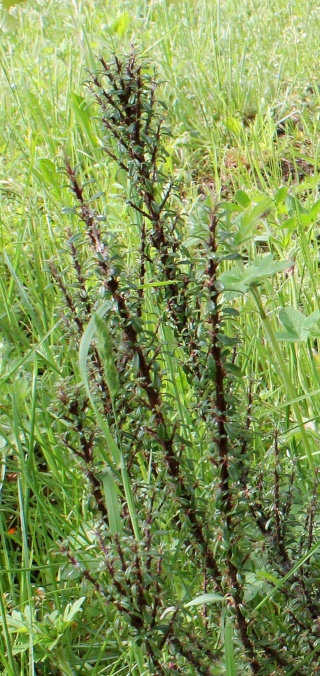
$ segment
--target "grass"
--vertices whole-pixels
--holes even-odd
[[[319,83],[317,58],[319,26],[318,9],[312,2],[218,2],[196,1],[38,2],[32,0],[11,10],[15,20],[14,30],[1,32],[0,191],[1,254],[0,309],[1,352],[0,397],[1,433],[0,577],[2,630],[0,660],[7,676],[42,674],[148,674],[145,653],[119,622],[114,609],[86,578],[80,580],[76,566],[83,565],[95,579],[101,565],[95,543],[96,517],[79,460],[67,453],[63,442],[71,427],[61,414],[60,401],[79,386],[86,381],[90,333],[99,332],[93,323],[84,330],[78,363],[79,342],[50,271],[50,261],[60,261],[66,285],[75,286],[66,239],[66,230],[78,228],[76,217],[68,212],[75,206],[63,169],[64,153],[94,180],[94,193],[102,192],[102,206],[122,248],[126,246],[126,268],[132,269],[140,232],[131,227],[132,214],[123,199],[123,181],[99,147],[101,130],[84,83],[99,54],[129,53],[131,43],[156,66],[163,101],[167,104],[171,133],[167,140],[165,169],[180,181],[189,237],[196,239],[203,215],[198,206],[209,192],[215,202],[239,201],[238,245],[251,262],[268,250],[278,259],[292,259],[292,271],[265,278],[257,297],[257,290],[229,300],[240,312],[237,327],[226,319],[228,336],[242,336],[238,360],[243,379],[235,378],[233,390],[243,416],[249,389],[255,402],[251,416],[253,463],[273,472],[275,429],[283,456],[295,464],[294,509],[296,514],[305,503],[310,512],[320,449],[318,417],[320,398],[319,324],[302,334],[301,317],[280,315],[280,309],[292,308],[308,317],[319,309],[318,192]],[[139,541],[139,525],[133,516],[137,490],[131,486],[117,449],[113,447],[117,481],[104,472],[107,456],[108,429],[94,399],[87,424],[93,427],[98,419],[97,469],[115,532],[120,529],[119,492],[125,495]],[[160,520],[164,546],[171,556],[166,599],[193,599],[201,590],[178,545],[171,524],[173,505]],[[173,397],[183,429],[194,444],[190,387],[180,366],[182,352],[171,350],[160,365],[171,375],[165,390],[166,401]],[[218,662],[210,674],[252,673],[241,653],[239,639],[227,614],[213,633]],[[300,657],[285,668],[285,673],[317,673],[317,632]],[[268,625],[282,622],[263,574],[268,575],[262,561],[256,601],[268,607]],[[204,428],[200,424],[197,451],[197,479],[205,482],[208,475],[202,457],[206,451]],[[137,466],[145,483],[152,485],[152,472],[142,452],[137,454]],[[273,199],[272,208],[244,221],[261,197]],[[155,298],[150,287],[147,292],[149,322],[154,331]],[[303,547],[294,561],[294,573],[306,563]],[[168,326],[162,326],[161,341],[175,342]],[[100,305],[96,279],[92,273],[90,292]],[[90,276],[92,259],[84,248],[84,263]],[[71,606],[85,595],[84,610]],[[193,622],[201,635],[201,618],[193,615]],[[294,535],[303,538],[303,517]],[[317,538],[308,548],[317,553]],[[25,649],[16,657],[17,645]]]

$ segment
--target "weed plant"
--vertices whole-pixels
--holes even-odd
[[[301,370],[299,352],[313,363],[312,344],[317,339],[320,313],[317,308],[284,307],[276,326],[268,310],[268,296],[295,287],[295,251],[290,259],[280,259],[278,239],[259,234],[275,224],[290,232],[317,220],[318,202],[308,211],[283,188],[272,198],[237,190],[234,200],[217,203],[202,191],[190,210],[183,197],[183,186],[169,176],[166,145],[168,135],[166,106],[160,101],[152,67],[132,53],[125,61],[115,56],[110,63],[102,59],[87,81],[103,134],[100,151],[123,204],[121,227],[115,228],[86,162],[75,165],[66,156],[64,171],[75,202],[63,209],[70,222],[61,236],[60,254],[47,260],[51,294],[60,299],[60,346],[49,347],[50,331],[43,327],[41,344],[19,360],[4,380],[29,359],[34,363],[13,396],[15,428],[6,432],[7,462],[3,494],[9,519],[2,525],[8,571],[2,596],[3,658],[5,673],[175,674],[313,674],[319,669],[319,608],[317,589],[319,580],[317,436],[312,424],[316,393],[305,395],[309,375]],[[15,279],[25,303],[23,316],[12,308],[12,318],[28,341],[37,321],[23,284]],[[266,334],[261,345],[246,319],[252,312]],[[32,395],[26,415],[21,416],[19,401],[31,387]],[[15,331],[8,318],[3,330],[9,347]],[[37,529],[37,511],[42,525],[39,535],[30,532],[28,513],[33,510],[32,528]],[[52,364],[52,347],[64,356]],[[47,419],[45,426],[37,417],[40,405]],[[297,369],[302,383],[298,391],[293,370]],[[289,362],[282,347],[293,348]],[[266,390],[271,378],[276,391]]]
[[[114,3],[31,3],[16,16],[20,42],[2,34],[1,55],[4,104],[1,133],[1,351],[0,409],[2,445],[0,525],[1,549],[0,577],[1,659],[4,674],[134,674],[317,674],[319,670],[318,546],[319,358],[318,176],[317,172],[318,92],[316,59],[319,20],[310,3],[235,3],[125,2],[116,14]],[[159,94],[151,64],[134,56],[95,63],[92,51],[122,51],[137,39],[157,63]],[[89,95],[80,88],[82,63],[90,64]],[[67,157],[62,167],[60,145]]]

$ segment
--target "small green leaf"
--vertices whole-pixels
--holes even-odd
[[[251,226],[256,223],[256,221],[268,212],[272,207],[274,203],[271,198],[267,197],[259,201],[251,211],[247,213],[242,217],[241,224],[241,228],[248,228],[248,226]]]
[[[220,603],[224,601],[224,597],[218,594],[214,593],[207,593],[199,596],[193,599],[189,602],[185,604],[184,605],[185,608],[191,607],[195,607],[201,605],[207,604]]]
[[[279,319],[286,330],[286,332],[278,332],[275,334],[277,339],[289,342],[305,342],[309,337],[312,331],[319,322],[320,320],[320,311],[316,310],[307,317],[304,316],[301,312],[294,308],[288,307],[286,308],[282,308],[279,312]]]
[[[315,221],[320,211],[320,200],[317,200],[312,207],[310,211],[310,214],[312,221]]]
[[[73,619],[75,615],[79,612],[84,601],[86,597],[81,597],[81,598],[75,601],[72,605],[70,604],[67,605],[64,611],[63,617],[63,621],[66,623],[70,623]]]
[[[247,194],[242,190],[237,190],[234,196],[235,201],[236,201],[241,207],[246,208],[251,205],[251,201]]]
[[[320,319],[320,311],[318,310],[317,310],[312,313],[305,319],[305,323],[304,328],[305,330],[309,330],[311,332],[314,327],[319,323]]]
[[[264,571],[257,571],[256,576],[261,579],[263,580],[267,580],[269,582],[274,585],[278,585],[279,583],[279,578],[276,577],[271,574]]]
[[[277,340],[282,341],[295,343],[293,342],[301,342],[300,338],[297,334],[293,333],[285,332],[275,332],[275,336]]]
[[[288,194],[285,201],[290,217],[294,214],[304,214],[308,213],[308,211],[299,201],[296,196],[295,196]]]
[[[257,286],[265,278],[273,276],[279,272],[280,272],[293,266],[293,261],[288,260],[280,261],[274,261],[271,253],[255,260],[253,264],[246,267],[247,268],[234,267],[229,271],[222,273],[219,278],[226,290],[244,293],[249,290],[250,287]]]
[[[282,229],[286,229],[290,231],[293,231],[297,226],[297,220],[295,216],[290,216],[292,217],[288,218],[282,222],[280,226]]]
[[[288,188],[283,186],[277,192],[274,197],[274,199],[276,206],[278,206],[284,202],[287,196],[288,190]]]
[[[109,26],[109,29],[112,35],[116,33],[122,38],[125,34],[131,21],[131,18],[128,12],[123,12],[120,16],[115,19]]]
[[[253,265],[249,266],[246,271],[243,281],[250,286],[253,284],[255,284],[262,279],[273,276],[279,272],[280,272],[293,266],[293,261],[288,260],[282,261],[273,261],[273,254],[268,254],[261,258],[254,261]]]
[[[70,97],[70,105],[74,113],[75,117],[81,128],[91,148],[95,148],[97,145],[92,129],[92,124],[91,115],[89,111],[88,104],[87,100],[81,96],[73,92]]]
[[[248,287],[243,281],[243,271],[239,268],[233,267],[230,271],[226,271],[220,275],[219,280],[223,285],[226,291],[234,291],[240,293],[247,293]]]
[[[61,199],[61,175],[57,171],[55,164],[51,160],[47,158],[40,158],[37,164],[37,168],[33,169],[33,174],[36,178],[40,185],[44,186],[48,191],[49,189],[56,199]]]
[[[300,340],[303,336],[304,326],[306,317],[300,312],[294,308],[286,307],[288,308],[282,308],[279,312],[279,319],[288,333],[292,335],[296,335]]]
[[[257,221],[262,217],[268,213],[268,212],[274,204],[273,200],[270,198],[263,198],[250,210],[245,212],[242,216],[240,222],[240,226],[235,236],[235,242],[239,245],[245,242],[251,234],[251,232]]]
[[[225,124],[228,130],[234,134],[236,136],[240,136],[242,130],[242,126],[238,119],[232,116],[228,116],[225,121]]]
[[[63,207],[61,210],[62,215],[77,214],[77,208],[75,207]],[[71,244],[71,237],[69,241]]]

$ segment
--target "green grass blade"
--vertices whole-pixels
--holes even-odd
[[[230,620],[228,618],[225,623],[224,632],[224,646],[225,658],[226,672],[226,676],[236,676],[236,666],[234,652],[234,645],[233,638],[234,634],[233,627]]]

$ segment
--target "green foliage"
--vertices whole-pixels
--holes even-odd
[[[99,672],[123,662],[128,672],[164,674],[187,668],[189,674],[249,673],[272,674],[275,668],[304,673],[305,630],[316,659],[318,553],[316,511],[318,485],[312,448],[292,379],[263,300],[271,280],[282,278],[281,286],[289,285],[295,261],[281,258],[275,245],[262,255],[256,250],[255,233],[290,209],[300,214],[300,206],[281,191],[273,199],[238,191],[234,200],[214,207],[210,198],[198,199],[192,209],[190,227],[181,199],[179,184],[168,174],[166,142],[170,135],[165,109],[156,97],[156,85],[151,68],[132,52],[128,60],[101,61],[88,80],[104,134],[101,145],[118,190],[127,195],[121,230],[110,227],[107,209],[98,210],[97,201],[105,196],[105,189],[97,191],[92,178],[81,181],[82,168],[74,169],[67,157],[64,168],[76,203],[62,210],[71,221],[61,253],[49,265],[53,284],[62,297],[63,341],[79,352],[79,364],[61,380],[52,409],[52,422],[64,462],[83,478],[80,483],[87,506],[75,512],[85,518],[84,534],[76,527],[60,541],[60,555],[66,559],[65,567],[60,565],[60,579],[74,582],[81,598],[63,612],[54,611],[39,621],[34,612],[34,652],[41,661],[40,640],[49,621],[58,632],[48,650],[63,646],[71,620],[76,625],[78,638],[72,645],[73,658],[64,657],[79,668],[98,659]],[[254,366],[241,346],[249,337],[244,319],[250,299],[255,302],[280,378],[278,385],[290,398],[298,433],[282,443],[291,416],[290,409],[282,420],[276,407],[270,409],[267,421],[260,401],[264,391],[255,373],[264,366],[259,354]],[[286,329],[305,342],[317,335],[318,310],[305,319],[300,312],[284,307],[279,316]],[[52,162],[42,161],[42,175],[55,200],[58,195],[58,175]],[[25,613],[32,610],[28,604],[21,615],[14,610],[5,617],[9,635],[17,618],[26,633]],[[9,266],[30,316],[35,313],[11,262]],[[82,647],[87,626],[100,637],[88,651]],[[107,639],[113,650],[103,650],[98,627],[102,615]],[[85,626],[76,617],[85,595]],[[301,458],[305,450],[311,471],[309,478]],[[11,659],[23,650],[16,640]]]
[[[37,619],[34,609],[27,605],[22,612],[14,610],[7,616],[6,621],[9,633],[17,637],[13,650],[13,654],[17,655],[29,649],[30,641],[30,636],[32,636],[33,645],[39,647],[43,657],[46,657],[48,650],[54,656],[56,646],[72,623],[75,617],[80,610],[85,598],[85,597],[79,599],[72,604],[68,604],[62,614],[55,610],[49,614],[44,615],[40,622]]]
[[[271,277],[280,272],[291,267],[292,267],[292,261],[280,261],[274,262],[272,254],[268,254],[258,259],[255,260],[252,265],[234,267],[227,271],[221,274],[220,279],[226,291],[233,291],[242,293],[246,293],[251,288],[259,285],[266,278]]]
[[[1,345],[0,404],[1,428],[1,622],[0,659],[5,674],[168,674],[184,671],[189,674],[317,674],[319,669],[318,541],[319,365],[317,110],[317,24],[310,3],[268,5],[259,1],[234,7],[233,3],[127,2],[125,8],[110,2],[30,2],[3,13],[9,22],[2,36],[1,212],[3,260],[0,288]],[[127,102],[113,91],[112,100],[129,115],[120,124],[106,103],[102,109],[82,86],[85,65],[93,74],[88,83],[93,96],[111,92],[103,63],[97,67],[92,54],[107,53],[110,72],[117,66],[108,55],[137,44],[156,61],[164,106],[151,100],[154,77],[151,65],[132,56],[122,64]],[[139,118],[145,126],[151,109],[150,133],[133,144]],[[63,615],[86,598],[69,624]],[[12,631],[12,617],[22,622],[26,633]],[[84,191],[72,196],[65,183]],[[70,159],[64,172],[61,149]],[[142,90],[136,79],[141,65]]]
[[[291,342],[304,342],[308,340],[312,334],[316,337],[319,333],[319,329],[317,329],[320,319],[320,314],[319,310],[316,310],[306,317],[299,311],[294,308],[287,307],[280,310],[279,315],[279,319],[286,330],[286,332],[280,332],[276,333],[276,337],[280,340],[283,340]]]

